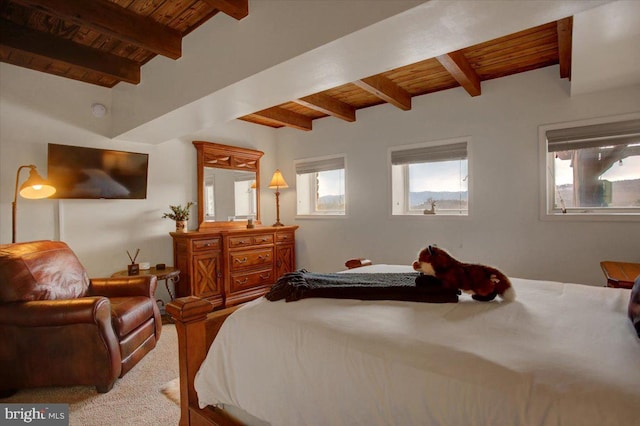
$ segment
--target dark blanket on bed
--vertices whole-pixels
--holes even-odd
[[[439,303],[458,302],[458,294],[456,289],[446,289],[436,285],[416,285],[416,279],[419,273],[350,273],[346,274],[330,273],[311,273],[303,269],[282,275],[265,296],[268,300],[273,301],[284,299],[289,302],[312,297],[369,300],[394,300]]]

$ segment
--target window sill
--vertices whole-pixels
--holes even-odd
[[[394,218],[398,218],[403,219],[410,218],[422,220],[424,218],[428,218],[428,220],[433,220],[436,218],[448,218],[463,219],[467,219],[471,217],[467,213],[466,215],[454,214],[447,214],[443,213],[439,214],[392,214],[391,217]]]
[[[599,213],[570,213],[572,212],[564,213],[554,213],[544,212],[541,216],[541,221],[575,221],[579,222],[584,221],[611,222],[640,222],[640,213],[609,213],[605,214]]]
[[[348,218],[348,215],[321,214],[316,214],[318,215],[296,215],[295,217],[296,221],[298,219],[304,220],[313,219],[344,219]]]

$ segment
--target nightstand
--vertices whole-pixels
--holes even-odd
[[[635,280],[640,274],[640,263],[634,263],[610,261],[602,261],[600,264],[607,280],[607,287],[616,287],[632,289]]]

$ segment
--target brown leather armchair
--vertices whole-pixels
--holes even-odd
[[[123,376],[154,347],[160,336],[162,326],[160,312],[154,298],[157,281],[155,276],[89,279],[86,271],[70,248],[64,242],[46,241],[0,245],[0,394],[9,394],[16,389],[47,386],[95,385],[98,392],[109,392],[117,378]]]

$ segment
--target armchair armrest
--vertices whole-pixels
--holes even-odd
[[[51,326],[60,326],[83,323],[94,324],[100,324],[104,327],[110,326],[111,320],[111,303],[106,297],[85,297],[76,299],[60,300],[45,300],[7,303],[0,305],[0,324],[5,325],[28,327]]]
[[[98,278],[94,278],[90,279],[89,294],[95,296],[118,297],[122,297],[143,296],[153,298],[157,285],[157,278],[153,275],[139,275],[137,276]]]

